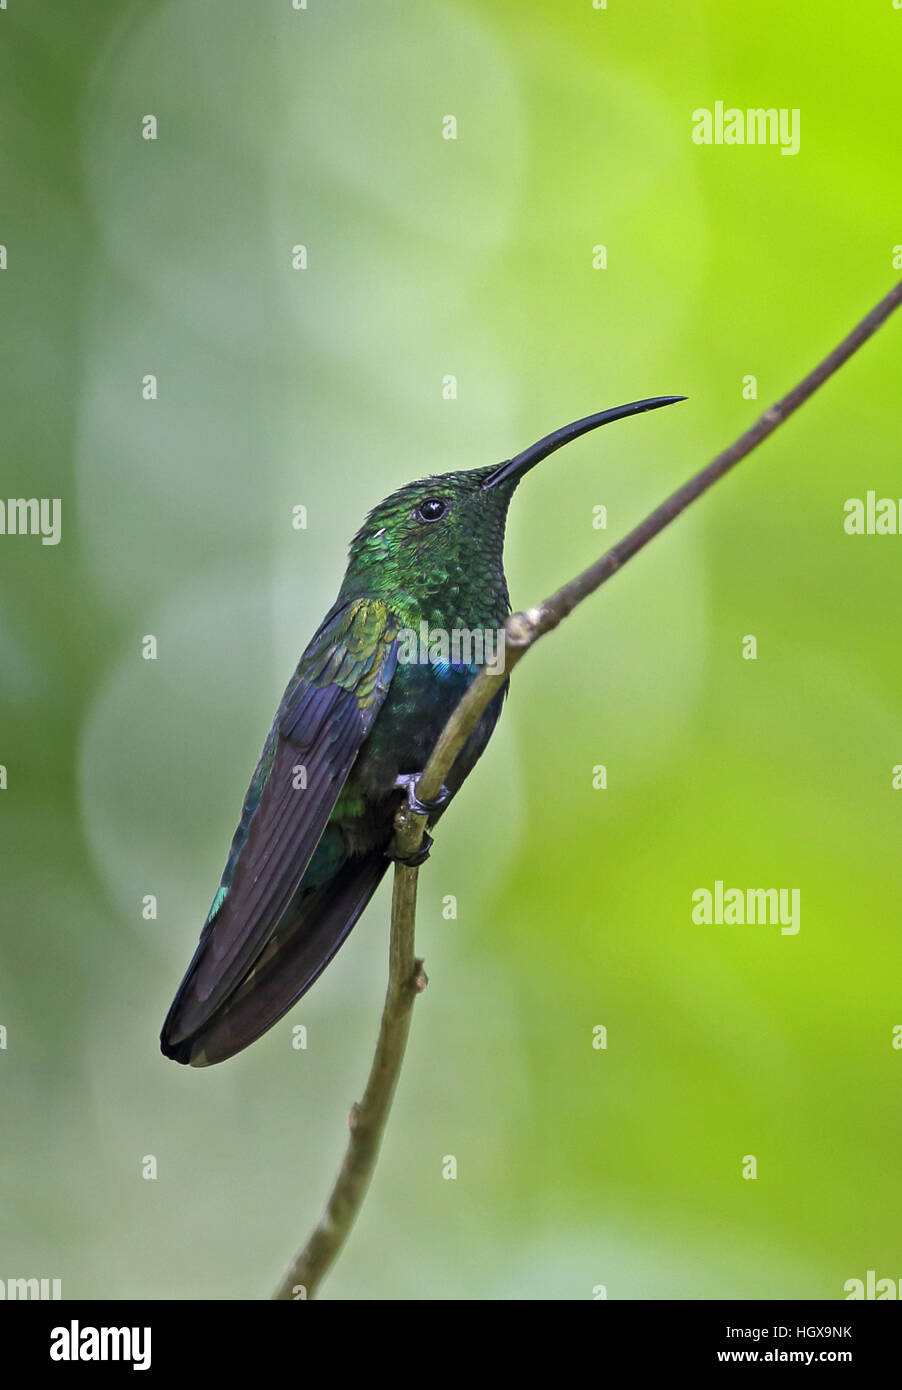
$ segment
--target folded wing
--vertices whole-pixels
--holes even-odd
[[[397,662],[397,621],[382,602],[360,597],[332,611],[307,648],[286,691],[248,791],[223,878],[195,954],[166,1019],[161,1036],[162,1051],[175,1057],[179,1044],[199,1031],[239,986],[269,942],[293,898],[359,750],[387,694]]]

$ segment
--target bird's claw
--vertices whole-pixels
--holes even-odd
[[[448,788],[443,784],[440,789],[437,797],[431,801],[421,801],[417,795],[416,790],[421,774],[401,774],[396,780],[395,786],[406,791],[408,804],[411,810],[417,814],[427,815],[439,810],[446,805],[450,798],[451,794]]]
[[[423,840],[421,847],[410,855],[399,855],[386,851],[387,857],[394,862],[400,863],[408,867],[418,867],[428,859],[434,841],[428,834],[424,833]]]

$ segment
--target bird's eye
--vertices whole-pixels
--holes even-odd
[[[418,519],[424,522],[434,522],[441,518],[447,510],[447,503],[440,498],[428,498],[417,507],[416,512]]]

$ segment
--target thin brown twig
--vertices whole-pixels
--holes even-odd
[[[363,1201],[375,1165],[406,1045],[414,1000],[427,984],[422,962],[414,957],[414,932],[418,869],[397,863],[393,885],[389,980],[377,1045],[363,1099],[352,1107],[349,1117],[350,1138],[345,1156],[323,1216],[274,1296],[278,1299],[300,1300],[313,1297],[320,1282],[342,1246]]]
[[[597,590],[692,503],[765,440],[858,350],[902,302],[902,281],[894,287],[824,360],[784,397],[769,408],[739,438],[663,502],[617,544],[538,607],[512,615],[506,622],[505,671],[481,670],[449,718],[418,781],[417,794],[422,802],[435,801],[453,764],[493,696],[504,686],[514,666],[541,637],[557,626],[582,601]],[[426,984],[421,961],[414,959],[414,945],[417,869],[396,862],[392,906],[389,982],[375,1055],[363,1099],[351,1112],[351,1133],[345,1157],[322,1218],[275,1295],[287,1299],[312,1296],[343,1245],[364,1198],[376,1161],[404,1055],[414,999]],[[395,818],[395,848],[399,855],[410,856],[420,848],[428,817],[403,807]]]

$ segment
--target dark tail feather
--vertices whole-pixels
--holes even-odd
[[[278,1021],[309,988],[338,951],[382,879],[389,862],[381,851],[349,860],[327,884],[315,890],[298,889],[270,942],[238,985],[203,1024],[187,1037],[180,1036],[177,997],[163,1027],[160,1048],[166,1056],[185,1064],[204,1067],[225,1060],[248,1046]]]

